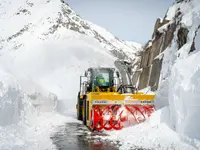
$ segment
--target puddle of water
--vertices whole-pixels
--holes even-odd
[[[66,125],[60,126],[58,128],[56,132],[50,137],[56,146],[58,150],[106,150],[118,150],[120,145],[119,144],[115,144],[110,141],[100,139],[99,136],[106,136],[106,135],[100,132],[90,132],[84,125],[77,123],[67,123]]]

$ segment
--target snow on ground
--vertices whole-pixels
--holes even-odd
[[[5,150],[3,149],[24,150],[35,150],[42,149],[40,150],[47,149],[56,149],[54,145],[52,145],[52,142],[50,138],[53,132],[55,132],[55,128],[60,125],[64,125],[66,123],[76,122],[79,123],[75,118],[69,116],[67,117],[59,114],[55,112],[56,113],[43,113],[39,116],[34,119],[35,123],[28,125],[23,123],[25,122],[21,121],[18,125],[14,124],[8,126],[2,127],[0,127],[0,136],[1,140],[0,145],[0,149]]]
[[[108,137],[103,137],[103,138],[115,141],[120,141],[121,146],[120,149],[137,149],[135,148],[142,149],[146,149],[167,150],[171,149],[182,150],[195,150],[197,149],[193,146],[189,144],[184,143],[177,134],[166,124],[170,122],[169,113],[169,109],[170,108],[166,107],[164,108],[159,110],[152,114],[151,118],[145,122],[135,126],[126,128],[120,131],[112,131],[107,133],[111,135]]]

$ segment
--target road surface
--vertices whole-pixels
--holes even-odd
[[[118,142],[116,142],[106,141],[99,138],[99,136],[106,136],[105,134],[97,132],[90,132],[86,127],[79,123],[68,123],[65,125],[57,127],[57,129],[56,131],[51,137],[53,144],[55,144],[58,150],[118,150],[120,145]]]

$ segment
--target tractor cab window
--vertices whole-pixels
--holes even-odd
[[[95,74],[94,78],[94,82],[95,86],[100,86],[98,87],[106,86],[110,86],[110,79],[109,78],[110,76],[108,71],[96,71]]]

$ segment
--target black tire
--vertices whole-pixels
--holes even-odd
[[[77,102],[77,118],[78,120],[82,120],[83,119],[82,115],[83,117],[82,111],[83,101],[84,100],[80,99],[80,92],[78,93]]]
[[[86,109],[87,111],[86,104],[86,98],[84,98],[83,101],[83,107],[84,111],[83,118],[83,125],[86,125],[87,120]]]

